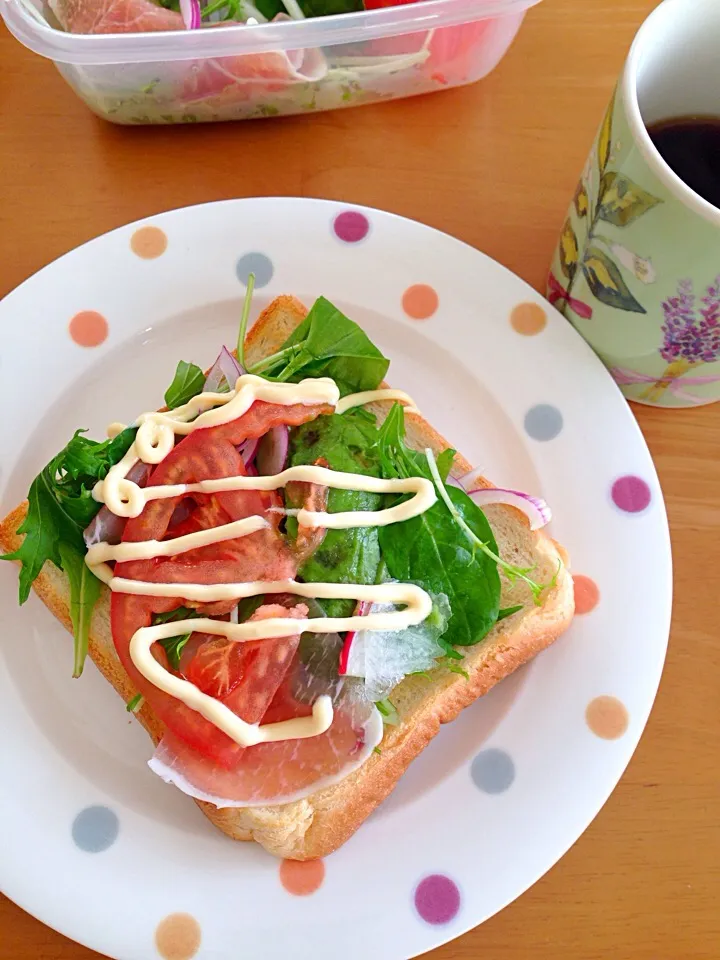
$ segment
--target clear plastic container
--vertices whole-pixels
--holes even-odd
[[[66,81],[96,114],[118,124],[165,124],[245,119],[320,111],[416,95],[474,82],[486,76],[501,60],[518,31],[526,10],[540,0],[435,0],[336,16],[252,25],[220,26],[191,31],[102,34],[71,34],[49,25],[41,0],[0,0],[0,10],[10,31],[29,49],[54,61]]]

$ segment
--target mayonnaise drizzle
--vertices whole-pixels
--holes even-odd
[[[336,414],[343,414],[348,410],[355,407],[378,401],[389,400],[400,401],[404,403],[406,412],[415,413],[419,412],[412,397],[403,391],[389,388],[383,388],[375,390],[365,391],[349,395],[339,400],[335,409]]]
[[[176,435],[186,435],[196,430],[229,422],[245,414],[257,399],[281,405],[328,405],[339,413],[374,400],[398,399],[413,403],[409,395],[393,390],[366,391],[340,399],[336,384],[327,378],[305,380],[298,384],[273,383],[252,375],[242,375],[231,393],[202,393],[174,411],[145,413],[137,419],[138,431],[124,458],[94,487],[93,496],[118,516],[137,517],[150,501],[197,493],[216,493],[243,490],[275,490],[294,480],[340,489],[413,495],[407,500],[384,510],[331,513],[303,509],[283,511],[296,515],[299,525],[337,529],[365,526],[382,526],[416,517],[431,507],[437,499],[433,482],[421,477],[388,480],[308,465],[292,467],[269,477],[236,476],[183,484],[140,487],[126,476],[138,460],[152,465],[161,462],[173,448]],[[302,621],[302,632],[323,633],[357,630],[400,630],[423,621],[433,609],[429,595],[416,585],[397,583],[374,585],[302,583],[293,580],[211,584],[157,583],[116,577],[107,562],[171,557],[202,546],[249,535],[269,526],[266,518],[255,516],[164,541],[129,541],[114,545],[100,543],[90,547],[86,556],[88,567],[115,592],[137,595],[180,598],[203,603],[277,593],[291,593],[300,597],[323,599],[340,598],[401,605],[404,609],[342,618],[317,617]],[[321,695],[313,706],[312,716],[263,725],[245,723],[222,703],[166,669],[151,653],[153,643],[184,632],[199,631],[241,642],[297,635],[299,620],[289,617],[234,623],[202,617],[141,628],[131,638],[129,652],[134,665],[148,681],[198,712],[242,746],[287,739],[301,739],[325,732],[333,721],[331,698]],[[115,435],[123,425],[112,424],[107,430]]]

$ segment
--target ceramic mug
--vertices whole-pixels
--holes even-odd
[[[720,400],[720,210],[695,193],[666,164],[649,137],[646,126],[661,120],[692,115],[720,117],[720,0],[665,0],[640,27],[571,204],[548,277],[548,299],[569,319],[607,365],[628,400],[665,407],[688,407]]]

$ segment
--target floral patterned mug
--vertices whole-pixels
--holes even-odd
[[[666,407],[688,407],[720,400],[720,210],[695,193],[667,165],[651,141],[645,126],[667,118],[720,115],[720,4],[717,0],[665,0],[640,28],[572,200],[548,277],[547,298],[569,319],[607,365],[628,400]]]

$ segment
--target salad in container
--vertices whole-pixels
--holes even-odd
[[[169,124],[259,118],[327,110],[426,93],[478,81],[496,66],[517,34],[527,8],[540,0],[243,0],[0,0],[0,10],[11,32],[28,48],[54,61],[67,82],[96,114],[118,124]]]

